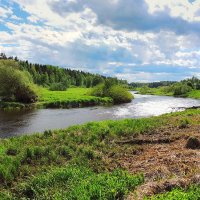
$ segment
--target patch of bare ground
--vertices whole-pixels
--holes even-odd
[[[179,186],[184,187],[182,188],[188,187],[189,184],[197,182],[200,184],[200,177],[197,175],[200,175],[200,149],[195,149],[185,148],[189,137],[194,137],[200,140],[200,125],[190,125],[188,128],[181,129],[177,127],[171,127],[160,129],[151,134],[147,134],[141,135],[136,138],[129,138],[122,141],[115,141],[122,148],[125,144],[128,149],[128,146],[136,145],[139,150],[134,152],[124,153],[112,157],[112,163],[116,163],[123,168],[134,174],[137,173],[143,173],[145,177],[145,184],[139,187],[134,194],[129,194],[128,200],[135,199],[142,199],[144,195],[150,196],[162,192],[169,191],[173,188]]]

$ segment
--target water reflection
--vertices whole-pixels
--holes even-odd
[[[200,100],[182,98],[178,98],[161,96],[143,95],[135,94],[135,99],[131,103],[115,106],[109,107],[105,107],[85,108],[65,110],[59,109],[45,109],[28,111],[12,112],[6,112],[0,111],[0,138],[9,137],[13,136],[26,134],[30,134],[34,132],[41,132],[48,129],[52,129],[65,128],[72,125],[85,123],[91,121],[97,121],[109,119],[137,118],[151,116],[155,116],[176,111],[182,110],[184,109],[180,107],[185,107],[200,106]]]

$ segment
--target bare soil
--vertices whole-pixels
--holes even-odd
[[[186,148],[187,141],[191,136],[196,138],[200,141],[200,125],[191,125],[183,129],[176,127],[167,127],[157,130],[152,133],[141,135],[136,138],[127,138],[121,141],[116,141],[120,148],[124,149],[124,147],[131,148],[129,147],[136,144],[136,151],[126,151],[111,157],[111,163],[115,163],[125,169],[134,174],[137,173],[143,173],[145,177],[145,184],[137,188],[136,192],[130,194],[127,199],[129,200],[134,199],[143,199],[143,196],[149,196],[171,190],[175,187],[180,186],[186,189],[190,184],[195,183],[200,184],[200,149],[194,149]]]

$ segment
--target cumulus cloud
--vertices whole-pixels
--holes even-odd
[[[10,55],[16,55],[23,59],[28,59],[33,62],[58,65],[64,67],[70,67],[96,73],[128,79],[130,81],[143,81],[170,80],[180,79],[200,73],[200,52],[199,48],[200,44],[200,36],[199,38],[200,27],[199,10],[200,0],[190,2],[187,0],[168,1],[154,0],[112,0],[108,1],[104,0],[38,0],[12,0],[9,4],[3,1],[3,6],[0,6],[1,20],[1,25],[0,50]],[[16,16],[20,16],[19,21]]]
[[[177,0],[175,4],[173,0],[168,1],[156,0],[116,0],[109,1],[105,0],[94,0],[90,1],[86,0],[78,0],[74,1],[64,0],[59,0],[57,1],[52,1],[50,4],[51,9],[59,15],[62,16],[66,16],[70,13],[82,12],[87,8],[89,8],[96,14],[98,22],[97,23],[105,25],[113,28],[119,30],[126,30],[131,31],[135,30],[142,31],[159,31],[160,29],[173,31],[179,34],[194,32],[200,32],[200,18],[195,15],[199,10],[200,1],[196,1],[194,5],[190,3],[186,0]],[[188,10],[192,10],[189,13]]]

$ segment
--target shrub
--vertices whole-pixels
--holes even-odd
[[[190,137],[187,142],[186,144],[186,148],[191,149],[199,149],[200,147],[200,140],[199,142],[198,138],[194,137]]]
[[[91,94],[91,95],[99,97],[103,97],[104,95],[104,84],[100,84],[98,85],[92,89]]]
[[[22,85],[18,87],[16,92],[15,94],[15,98],[17,102],[29,103],[33,103],[37,101],[38,100],[38,96],[37,96],[35,91],[33,87],[30,85]]]
[[[192,90],[192,88],[186,84],[176,84],[174,87],[174,96],[184,96],[185,95]]]
[[[133,100],[133,95],[125,88],[119,85],[115,85],[111,87],[109,91],[109,95],[113,100],[115,104],[122,103],[126,103],[131,102],[132,98]]]
[[[117,85],[112,82],[111,82],[107,80],[104,84],[97,85],[91,92],[91,96],[92,95],[100,97],[110,97],[114,100],[113,101],[115,104],[124,103],[130,102],[133,98],[133,95],[129,92],[127,88],[126,88],[121,85]]]
[[[27,72],[21,71],[18,69],[18,65],[13,61],[14,62],[1,62],[0,65],[0,95],[4,101],[16,101],[24,103],[32,103],[37,101],[37,97],[36,90],[34,89],[32,81],[29,73]]]

